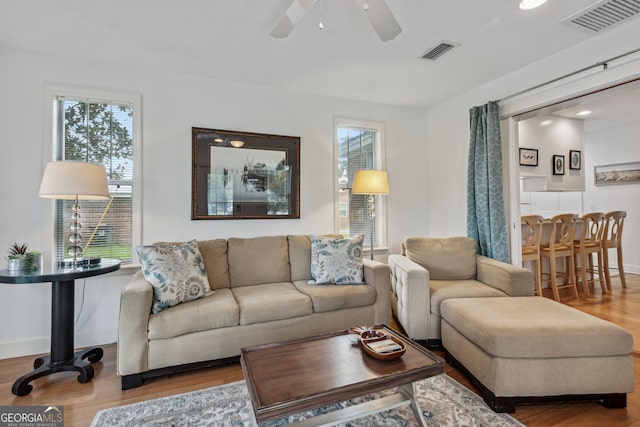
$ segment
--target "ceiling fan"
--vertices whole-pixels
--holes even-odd
[[[392,40],[403,31],[402,30],[388,6],[385,0],[354,0],[364,11],[373,28],[381,40],[385,42]],[[305,15],[319,0],[293,0],[283,16],[273,29],[270,34],[273,38],[284,38],[288,36]],[[319,28],[323,28],[322,21]]]

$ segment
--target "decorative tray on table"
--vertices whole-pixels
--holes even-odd
[[[401,358],[406,351],[406,346],[402,341],[391,335],[388,335],[381,331],[370,327],[358,326],[349,330],[350,332],[359,335],[361,347],[367,354],[376,359],[381,360],[395,360]]]

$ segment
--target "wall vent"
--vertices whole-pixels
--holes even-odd
[[[449,42],[443,42],[431,49],[421,56],[422,59],[435,60],[447,52],[454,48],[458,46],[458,44]]]
[[[640,13],[640,0],[602,0],[589,7],[563,20],[561,22],[574,26],[592,33],[597,33],[612,26],[620,23]]]

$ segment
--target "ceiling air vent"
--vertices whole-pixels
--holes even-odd
[[[563,20],[562,22],[574,26],[592,33],[596,33],[612,26],[620,23],[640,13],[640,0],[601,0],[591,6]]]
[[[458,45],[454,43],[444,41],[435,47],[429,50],[424,54],[423,54],[421,58],[431,60],[435,60]]]

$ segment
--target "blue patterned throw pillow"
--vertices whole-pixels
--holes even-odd
[[[156,313],[183,302],[191,301],[214,293],[210,288],[203,260],[198,248],[196,240],[184,243],[166,243],[137,247],[137,251],[144,277],[153,287],[153,301],[152,312]]]
[[[363,271],[362,248],[364,236],[360,235],[347,239],[343,239],[310,235],[311,245],[311,273],[312,279],[307,283],[312,284],[336,284],[340,285],[353,284],[363,284]]]

